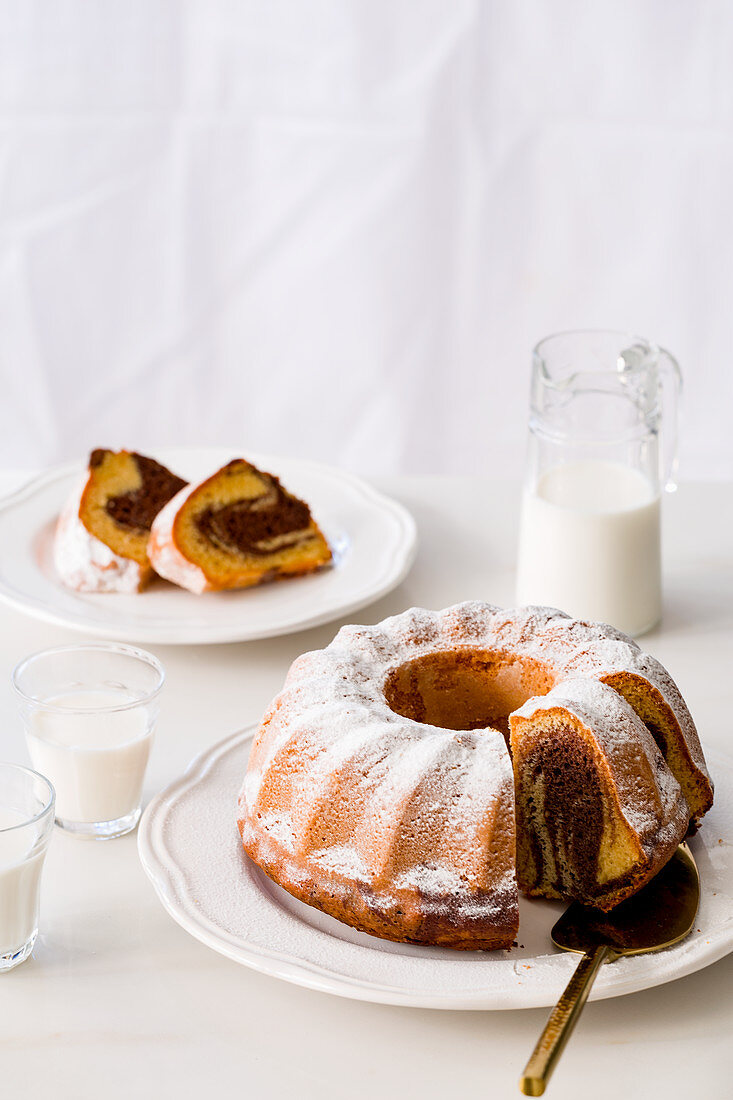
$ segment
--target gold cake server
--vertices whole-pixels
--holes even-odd
[[[552,939],[557,947],[583,955],[575,972],[552,1012],[520,1079],[520,1089],[525,1095],[538,1096],[543,1094],[547,1083],[582,1011],[594,980],[602,964],[620,957],[661,950],[684,939],[693,927],[699,903],[699,874],[693,857],[686,844],[681,844],[671,859],[641,891],[607,913],[573,902],[551,930]]]

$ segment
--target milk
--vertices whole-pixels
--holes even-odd
[[[534,491],[526,491],[523,501],[517,583],[518,601],[523,604],[543,604],[558,607],[572,616],[610,623],[630,635],[641,634],[657,622],[661,615],[660,499],[642,473],[631,467],[598,459],[559,464],[542,474]]]
[[[115,821],[135,811],[140,805],[142,785],[152,741],[152,725],[144,706],[120,710],[98,709],[122,706],[137,699],[128,692],[105,690],[88,690],[56,696],[45,700],[46,705],[55,709],[39,709],[31,715],[26,731],[27,744],[34,768],[50,778],[56,789],[56,817],[63,822],[93,823]]]
[[[6,832],[0,831],[0,955],[11,955],[29,942],[35,935],[38,925],[40,877],[45,853],[45,847],[30,854],[38,836],[29,828],[12,828],[27,822],[27,816],[12,810],[0,808],[0,830],[10,830]]]

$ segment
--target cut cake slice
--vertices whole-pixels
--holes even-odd
[[[245,588],[274,578],[301,575],[318,569],[331,562],[331,551],[307,504],[287,491],[278,479],[240,458],[230,462],[203,482],[185,488],[165,506],[153,524],[148,549],[153,568],[163,577],[196,593],[224,589]]]
[[[515,779],[517,826],[517,872],[520,890],[529,895],[573,899],[606,911],[637,891],[667,862],[687,832],[689,809],[677,780],[672,776],[652,736],[630,706],[613,689],[599,682],[580,679],[565,681],[543,697],[530,700],[510,717],[511,747]]]
[[[54,543],[54,560],[57,571],[64,583],[79,591],[103,592],[107,591],[138,592],[154,575],[147,553],[147,544],[153,520],[162,507],[187,484],[184,480],[150,457],[124,450],[117,452],[99,447],[91,452],[86,473],[68,500],[57,525]]]

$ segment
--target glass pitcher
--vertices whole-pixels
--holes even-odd
[[[678,364],[669,353],[642,338],[612,331],[581,331],[556,334],[539,342],[533,354],[527,471],[523,500],[518,561],[517,596],[521,604],[544,604],[560,608],[574,617],[606,622],[631,635],[643,634],[659,621],[662,609],[660,511],[662,488],[674,491],[677,460],[677,417],[681,377]]]

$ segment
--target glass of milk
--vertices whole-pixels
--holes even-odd
[[[643,338],[619,332],[580,331],[557,334],[540,341],[533,354],[527,470],[522,509],[518,561],[517,594],[519,603],[552,605],[577,618],[606,622],[631,635],[640,635],[658,623],[662,610],[660,512],[662,489],[675,489],[677,407],[682,375],[672,355]]]
[[[37,937],[41,872],[54,821],[54,788],[45,777],[23,766],[0,762],[0,971],[8,970],[22,962],[30,955]]]
[[[22,661],[13,672],[13,685],[19,698],[29,754],[34,767],[49,776],[56,790],[56,824],[71,833],[103,840],[118,837],[134,829],[140,817],[142,786],[152,742],[164,672],[159,660],[145,651],[121,644],[93,644],[65,646],[41,652]]]

